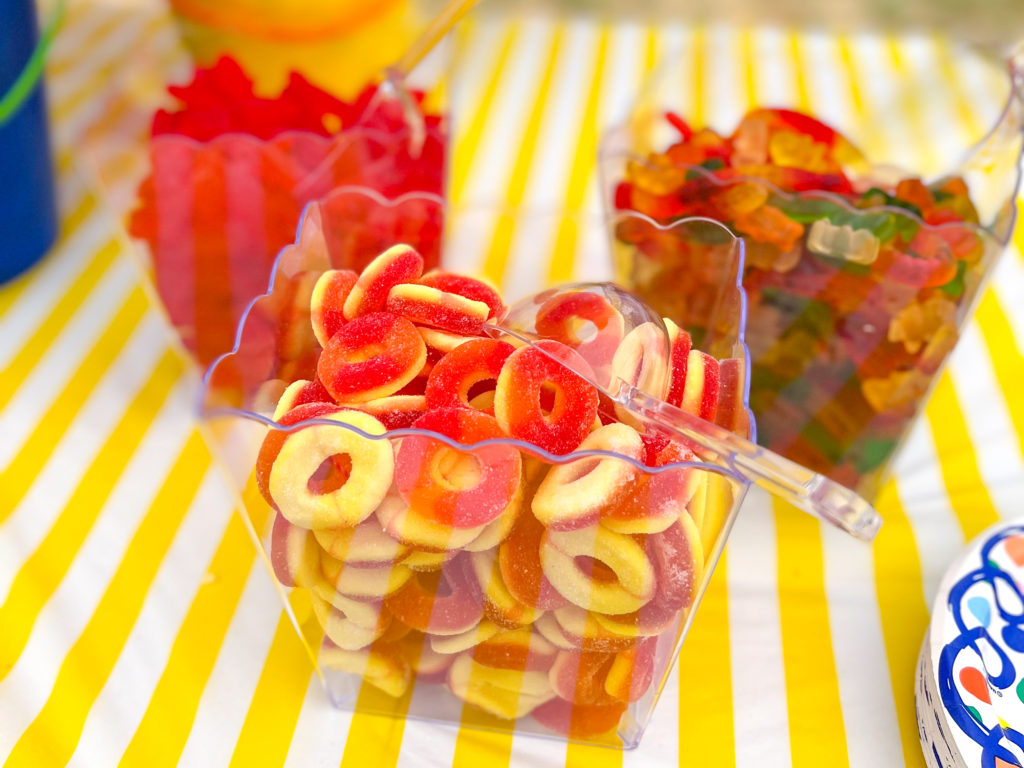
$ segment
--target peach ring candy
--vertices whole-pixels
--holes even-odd
[[[310,403],[333,403],[333,399],[319,380],[311,380],[299,379],[288,385],[281,394],[275,407],[272,418],[276,421],[280,421],[284,415],[298,406]]]
[[[533,444],[553,454],[563,455],[572,452],[589,432],[597,415],[598,391],[573,370],[588,371],[589,367],[582,357],[565,345],[549,340],[542,340],[531,346],[521,347],[509,356],[498,378],[495,393],[495,415],[501,428],[511,436]]]
[[[455,333],[467,335],[476,335],[480,333],[489,313],[489,307],[484,303],[424,285],[407,283],[394,286],[390,291],[385,306],[386,310],[403,316],[420,325],[428,326]]]
[[[503,513],[496,519],[484,526],[480,534],[464,547],[467,552],[482,552],[496,549],[510,534],[520,516],[528,504],[529,485],[524,475],[523,479],[513,500]]]
[[[465,632],[454,635],[430,635],[430,645],[435,652],[447,655],[457,654],[472,648],[503,631],[503,628],[485,618],[476,626]]]
[[[439,572],[414,572],[403,588],[385,599],[385,605],[393,616],[411,628],[433,635],[456,635],[468,631],[478,624],[482,617],[482,602],[470,583],[471,577],[460,558],[445,565]]]
[[[608,629],[597,621],[597,615],[572,604],[552,612],[563,637],[575,647],[584,650],[608,652],[617,652],[633,646],[637,641],[636,637],[623,635]]]
[[[408,428],[427,411],[427,403],[425,397],[421,395],[393,395],[359,404],[359,410],[369,413],[379,420],[389,431]]]
[[[561,650],[549,668],[549,680],[557,695],[561,698],[574,703],[594,705],[614,703],[613,697],[605,691],[604,684],[609,670],[615,658],[614,654],[606,652],[584,651],[579,650],[569,651]]]
[[[455,551],[460,550],[480,535],[486,526],[471,528],[458,528],[435,521],[431,516],[418,508],[411,507],[396,490],[392,490],[376,511],[377,516],[389,536],[420,551],[412,553],[402,562],[415,570],[436,570]]]
[[[503,627],[512,629],[533,623],[539,615],[539,610],[518,601],[508,590],[504,583],[493,551],[468,553],[472,572],[475,576],[477,589],[482,594],[484,615],[493,622]]]
[[[687,358],[686,376],[680,408],[708,421],[714,421],[718,408],[719,386],[719,363],[715,358],[699,350],[691,350]]]
[[[379,626],[375,628],[365,627],[356,624],[346,617],[344,613],[335,607],[329,602],[320,598],[315,593],[311,595],[314,612],[327,637],[339,648],[350,651],[362,649],[369,645],[381,635],[385,627]]]
[[[688,357],[692,347],[692,340],[689,333],[681,328],[668,318],[663,318],[668,334],[670,346],[670,381],[668,390],[665,400],[674,406],[681,407],[686,376]]]
[[[344,303],[358,279],[358,275],[352,270],[343,269],[339,270],[329,270],[321,274],[314,286],[310,300],[310,318],[314,334],[321,347],[326,346],[327,342],[347,320],[343,314]]]
[[[608,705],[591,705],[573,704],[558,696],[534,708],[531,714],[536,721],[551,730],[573,739],[590,739],[607,734],[611,735],[618,725],[627,705],[623,702],[617,701]]]
[[[460,529],[481,527],[499,517],[514,500],[520,485],[522,461],[518,449],[506,444],[493,444],[467,451],[458,450],[434,438],[416,435],[403,439],[396,455],[395,485],[413,510],[439,524]],[[429,411],[414,424],[415,428],[435,432],[467,445],[505,437],[495,419],[479,411],[465,408],[441,408]]]
[[[489,390],[493,392],[505,361],[516,350],[512,345],[500,340],[479,338],[468,341],[443,356],[430,372],[425,393],[427,405],[430,409],[459,406],[470,408],[474,400]],[[493,401],[491,407],[482,409],[490,415],[494,414]]]
[[[333,557],[326,552],[321,552],[321,571],[326,582],[340,594],[350,597],[370,599],[385,597],[399,590],[413,575],[413,571],[401,565],[395,565],[389,568],[373,567],[366,568],[354,566]]]
[[[368,414],[324,404],[308,404],[292,410],[279,423],[283,426],[293,426],[306,419],[323,420],[334,423],[312,425],[291,430],[271,429],[264,440],[257,461],[257,480],[265,498],[292,523],[303,528],[332,528],[356,525],[369,517],[385,496],[391,484],[394,468],[394,454],[388,440],[367,438],[353,430],[357,429],[367,435],[384,435],[385,429],[380,422]]]
[[[597,525],[589,528],[572,531],[546,531],[541,544],[540,557],[545,575],[556,589],[575,605],[598,613],[623,614],[637,610],[653,597],[655,585],[654,570],[643,547],[630,536],[618,534]]]
[[[416,681],[424,683],[443,683],[447,675],[447,671],[454,659],[453,655],[439,652],[433,649],[427,635],[410,629],[408,634],[399,641],[398,647],[403,656],[416,674]]]
[[[270,558],[274,573],[279,583],[287,587],[309,587],[314,584],[319,574],[319,546],[310,531],[291,524],[281,513],[275,513],[270,540]]]
[[[438,359],[444,354],[450,352],[459,346],[477,337],[453,333],[434,328],[430,328],[422,326],[416,326],[429,351],[438,352]]]
[[[546,672],[530,670],[504,669],[486,666],[475,661],[470,653],[466,652],[457,656],[448,672],[448,685],[453,694],[464,701],[503,719],[516,719],[529,713],[537,706],[555,697]]]
[[[320,663],[323,667],[359,676],[385,693],[393,697],[400,697],[407,689],[412,678],[410,666],[398,648],[393,644],[377,642],[365,648],[354,650],[347,650],[340,648],[328,638],[322,645],[319,656]]]
[[[587,456],[552,468],[538,488],[532,503],[533,513],[542,524],[554,530],[570,530],[590,526],[597,522],[605,510],[612,508],[631,493],[640,473],[636,466],[625,460],[608,456]],[[591,450],[608,451],[639,461],[645,449],[640,436],[632,427],[619,423],[612,423],[600,427],[585,437],[576,450],[582,451]]]
[[[499,318],[504,312],[504,305],[498,291],[481,280],[461,275],[448,273],[435,270],[419,279],[420,284],[458,295],[487,304],[489,309],[488,319]]]
[[[539,307],[536,319],[536,331],[541,337],[558,341],[575,350],[597,370],[606,365],[613,359],[614,354],[624,335],[624,320],[621,314],[603,295],[586,291],[556,294]]]
[[[645,636],[657,635],[671,627],[684,611],[692,605],[704,568],[704,559],[699,530],[688,515],[684,513],[671,528],[646,538],[645,549],[655,571],[655,591],[652,599],[636,612],[618,616],[595,615],[596,621],[608,630],[624,635]]]
[[[524,509],[509,536],[498,546],[498,563],[503,582],[511,595],[520,603],[542,610],[551,610],[565,606],[568,602],[551,584],[544,575],[539,554],[542,539],[545,529],[529,509]]]
[[[535,632],[529,627],[519,627],[502,631],[479,643],[472,649],[471,654],[475,661],[491,668],[548,671],[558,654],[558,649],[541,635]]]
[[[357,567],[385,567],[402,561],[410,552],[409,547],[392,538],[384,531],[380,521],[372,515],[354,527],[334,528],[315,528],[313,532],[316,540],[326,553],[335,559]]]
[[[682,466],[651,473],[639,472],[636,483],[631,493],[602,515],[601,524],[614,532],[632,534],[648,534],[657,533],[666,529],[678,520],[681,515],[688,515],[687,508],[702,482],[701,471],[691,467]],[[663,448],[655,450],[647,463],[655,469],[682,462],[698,462],[697,456],[678,442],[667,442]]]
[[[347,296],[343,305],[343,315],[346,320],[351,320],[359,316],[382,311],[385,306],[389,292],[397,284],[417,281],[422,273],[424,263],[422,258],[415,249],[407,245],[395,245],[378,256],[366,266]]]
[[[637,701],[648,690],[653,679],[654,667],[654,656],[657,645],[657,638],[650,637],[625,650],[621,651],[616,654],[604,680],[604,688],[606,693],[621,701]]]
[[[384,312],[361,316],[345,325],[329,340],[320,357],[317,366],[317,376],[338,403],[360,403],[392,395],[400,390],[418,375],[426,362],[426,347],[414,326],[404,318]]]
[[[667,394],[669,383],[669,368],[670,350],[663,328],[654,322],[648,321],[637,326],[629,331],[615,352],[612,361],[612,372],[614,377],[654,397],[663,398]]]
[[[312,594],[317,598],[328,603],[344,615],[347,620],[360,627],[384,631],[391,622],[390,615],[384,610],[381,600],[367,600],[350,597],[338,592],[321,574],[311,589]]]

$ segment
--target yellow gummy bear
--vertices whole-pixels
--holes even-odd
[[[915,355],[941,328],[955,328],[956,305],[953,301],[939,294],[934,294],[923,302],[915,302],[903,308],[891,319],[887,335],[889,341],[895,343],[902,342],[907,352]]]
[[[772,162],[780,166],[796,168],[816,173],[824,173],[833,169],[828,157],[830,151],[828,146],[814,141],[810,136],[790,131],[777,131],[771,137],[768,144],[769,156]]]

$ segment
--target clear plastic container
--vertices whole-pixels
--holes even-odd
[[[310,327],[308,288],[322,272],[350,256],[319,232],[345,231],[351,208],[328,200],[308,207],[296,245],[285,249],[277,261],[269,292],[249,306],[232,351],[206,372],[201,409],[233,478],[245,495],[251,525],[287,599],[288,608],[333,702],[339,707],[630,748],[638,743],[685,637],[748,485],[726,469],[702,463],[654,421],[619,412],[611,401],[593,401],[603,423],[583,449],[561,456],[489,431],[479,411],[437,412],[437,428],[383,428],[365,413],[372,406],[303,406],[275,419],[278,401],[289,382],[312,378],[319,349]],[[693,221],[691,236],[709,243],[692,267],[724,282],[707,295],[707,316],[692,326],[694,347],[732,359],[736,399],[730,422],[744,435],[751,427],[746,406],[740,242],[715,222]],[[411,194],[406,205],[435,205],[438,199]],[[397,213],[396,204],[378,198],[387,218]],[[572,373],[568,386],[590,387]]]
[[[909,107],[940,96],[915,89],[912,81],[886,84],[889,98],[851,123],[849,114],[827,110],[819,117],[849,141],[788,111],[796,104],[764,104],[782,111],[712,116],[708,126],[685,126],[674,114],[672,69],[650,83],[627,121],[608,132],[602,146],[601,168],[617,279],[662,313],[684,324],[699,306],[693,303],[699,284],[683,276],[688,251],[694,246],[685,229],[673,234],[672,221],[703,215],[727,224],[746,244],[745,288],[750,301],[746,340],[751,354],[751,403],[761,444],[872,498],[951,350],[1012,230],[1024,130],[1024,49],[1009,59],[1009,93],[1003,111],[988,134],[943,167],[899,168],[913,157],[901,119]],[[727,151],[745,160],[695,162],[694,143],[719,141],[702,127],[717,130]],[[635,210],[667,228],[655,237],[639,236],[617,218],[623,210]],[[841,161],[841,171],[823,166],[810,172],[793,158],[803,153],[808,161],[824,145]]]

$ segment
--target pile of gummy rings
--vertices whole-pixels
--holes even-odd
[[[290,371],[309,371],[310,377],[265,380],[258,395],[274,415],[256,461],[256,483],[275,514],[267,549],[280,584],[307,590],[323,636],[319,662],[326,668],[351,673],[395,698],[421,683],[443,686],[461,701],[507,721],[530,715],[543,726],[576,739],[613,733],[624,712],[666,671],[669,652],[657,648],[663,636],[673,649],[704,578],[705,557],[715,546],[731,498],[709,492],[711,477],[686,446],[631,421],[575,371],[586,370],[579,344],[599,345],[616,371],[636,368],[644,348],[609,301],[591,293],[553,294],[540,306],[536,325],[545,338],[531,345],[486,334],[485,323],[501,320],[506,308],[496,289],[476,279],[438,271],[423,273],[423,258],[411,247],[397,244],[374,259],[360,274],[344,269],[296,273],[308,288],[288,291],[293,308],[280,324],[311,329],[317,353]],[[737,416],[722,398],[730,364],[692,348],[690,336],[670,322],[669,402],[728,427]],[[594,332],[581,341],[583,326]]]
[[[663,226],[694,215],[725,223],[746,242],[744,283],[750,305],[745,338],[751,353],[751,406],[757,419],[759,441],[793,460],[871,496],[885,464],[921,403],[937,369],[956,343],[959,320],[996,245],[980,226],[964,180],[953,176],[929,185],[908,176],[889,186],[850,171],[867,166],[861,153],[839,133],[810,116],[782,109],[755,109],[746,115],[729,137],[707,128],[695,130],[675,114],[665,114],[680,136],[668,149],[627,163],[624,180],[615,188],[614,207],[641,212]],[[636,220],[626,220],[617,225],[616,238],[626,249],[622,280],[656,309],[683,325],[700,320],[691,310],[701,289],[699,276],[686,271],[690,250],[706,248],[685,229],[653,231]]]

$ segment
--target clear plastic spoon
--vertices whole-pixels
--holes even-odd
[[[883,521],[875,509],[856,492],[721,427],[674,406],[663,400],[670,380],[670,343],[668,331],[662,319],[640,299],[611,283],[577,283],[532,295],[512,305],[488,330],[493,335],[507,334],[532,345],[536,340],[551,339],[572,347],[578,354],[578,364],[569,367],[612,400],[616,406],[643,423],[656,425],[686,441],[702,461],[719,466],[805,511],[865,541],[872,541]],[[537,346],[543,352],[564,365],[568,363]],[[571,305],[585,307],[573,316]]]

